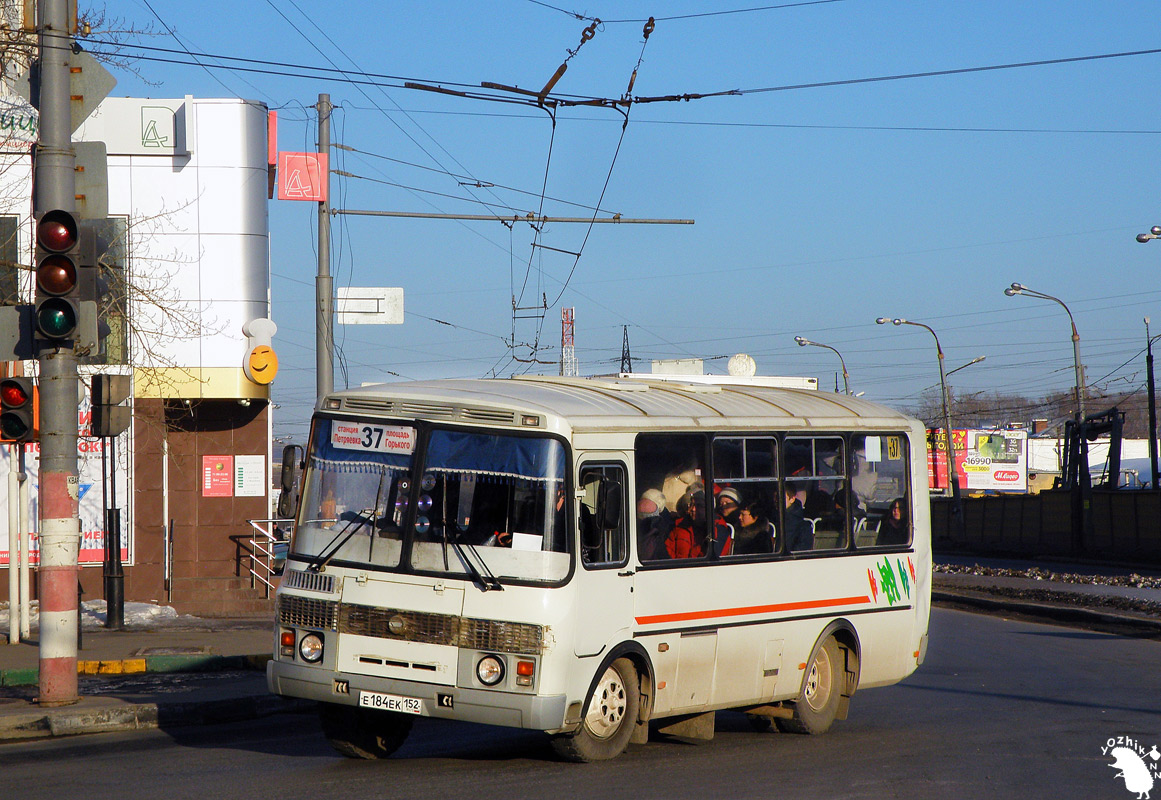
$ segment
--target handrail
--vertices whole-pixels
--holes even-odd
[[[246,521],[256,533],[244,534],[234,534],[229,537],[235,544],[236,549],[235,562],[235,574],[240,577],[243,559],[247,562],[251,588],[255,588],[257,580],[263,587],[263,599],[268,598],[270,592],[274,587],[273,578],[282,572],[275,564],[280,560],[277,551],[289,541],[289,532],[295,520],[271,518],[272,519],[251,519]]]

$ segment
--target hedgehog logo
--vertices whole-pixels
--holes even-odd
[[[1126,790],[1136,794],[1138,800],[1150,800],[1150,793],[1154,786],[1154,777],[1148,766],[1142,757],[1128,747],[1119,746],[1112,748],[1111,754],[1115,761],[1107,766],[1120,770],[1114,778],[1124,778]]]

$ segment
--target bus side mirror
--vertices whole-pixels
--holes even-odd
[[[278,502],[277,511],[279,517],[285,519],[294,518],[298,504],[297,490],[303,451],[300,446],[291,444],[285,447],[283,451],[280,478],[280,485],[281,491]]]
[[[613,530],[619,528],[621,524],[622,500],[622,488],[620,483],[606,478],[601,480],[598,490],[597,515],[598,526],[601,531]]]

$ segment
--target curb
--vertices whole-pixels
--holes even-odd
[[[1059,624],[1069,624],[1105,632],[1144,638],[1161,638],[1161,618],[1137,616],[1098,610],[1091,608],[1040,603],[1023,600],[1015,600],[983,593],[960,592],[932,588],[932,603],[965,610],[1007,614],[1013,616]]]
[[[109,661],[77,660],[78,675],[86,676],[101,675],[121,675],[151,673],[207,672],[233,670],[248,670],[263,671],[272,656],[267,653],[235,656],[196,655],[159,655]],[[38,669],[34,668],[0,670],[0,687],[30,686],[38,684]]]
[[[312,701],[285,698],[273,695],[255,695],[236,698],[199,702],[155,703],[86,707],[73,706],[46,710],[37,709],[0,716],[0,743],[12,741],[98,733],[122,732],[191,725],[219,724],[260,718],[283,713],[306,713],[316,706]]]

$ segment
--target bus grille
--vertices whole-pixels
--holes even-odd
[[[289,588],[328,593],[334,593],[335,577],[332,575],[296,570],[288,570],[282,584]]]
[[[338,612],[339,605],[337,602],[289,595],[279,595],[278,620],[281,625],[334,630],[337,630]]]
[[[518,654],[537,654],[544,648],[544,629],[540,626],[523,623],[470,619],[447,615],[416,612],[348,604],[343,604],[339,612],[338,631],[364,636]]]

